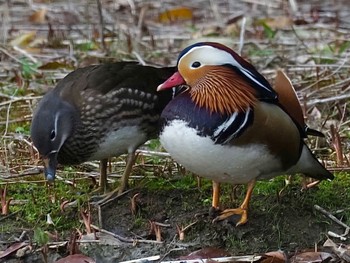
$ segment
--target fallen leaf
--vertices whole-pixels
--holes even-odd
[[[43,66],[38,67],[38,69],[44,70],[48,70],[65,69],[69,69],[73,70],[74,68],[70,65],[69,64],[55,61],[51,62],[49,62],[45,64],[41,65]]]
[[[29,17],[29,21],[35,23],[42,24],[46,23],[46,18],[47,10],[45,9],[40,9],[35,12]]]
[[[7,248],[6,250],[1,253],[0,254],[0,259],[2,259],[6,257],[12,253],[18,250],[23,247],[28,245],[28,243],[26,242],[22,242],[20,243],[16,243]]]
[[[290,261],[292,262],[299,263],[322,263],[329,262],[329,260],[333,258],[332,254],[324,252],[305,252],[296,255],[292,257]]]
[[[36,32],[34,31],[28,31],[30,32],[26,32],[22,34],[21,34],[14,39],[10,42],[10,45],[15,46],[19,46],[24,47],[28,45],[34,40],[36,36]]]
[[[287,258],[285,254],[281,251],[275,251],[271,252],[265,253],[264,257],[260,263],[283,263],[287,262]]]
[[[278,17],[260,19],[255,22],[256,25],[262,25],[260,26],[266,25],[272,29],[282,29],[289,28],[292,24],[293,26],[293,21],[290,17],[280,16],[276,16]]]
[[[191,9],[184,7],[178,7],[180,8],[176,8],[170,9],[159,14],[158,18],[159,22],[166,23],[180,21],[187,20],[191,20],[193,17],[193,13]]]
[[[325,243],[322,245],[325,247],[331,248],[332,252],[333,252],[340,258],[346,262],[350,262],[350,246],[342,245],[344,244],[339,245],[334,242],[330,239],[327,239]]]
[[[93,259],[82,254],[73,254],[75,255],[71,255],[64,258],[62,258],[55,262],[56,263],[93,263],[97,262]]]

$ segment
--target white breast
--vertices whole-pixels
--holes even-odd
[[[127,126],[129,127],[124,127],[117,130],[109,133],[104,141],[99,145],[99,149],[88,159],[93,160],[99,160],[110,157],[114,156],[118,156],[125,153],[129,153],[136,150],[137,148],[147,140],[146,134],[140,130],[138,126]]]
[[[238,146],[214,144],[210,137],[202,137],[197,134],[196,130],[188,126],[184,121],[178,120],[174,120],[166,126],[160,135],[160,140],[163,146],[170,154],[173,158],[187,169],[200,176],[220,182],[229,182],[235,184],[243,184],[247,183],[254,178],[260,179],[273,177],[283,172],[281,166],[280,161],[270,154],[267,148],[263,145],[252,144],[245,146]]]

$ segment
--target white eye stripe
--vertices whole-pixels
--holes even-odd
[[[203,65],[220,65],[229,64],[237,68],[248,78],[256,84],[268,91],[271,92],[271,89],[263,84],[257,80],[252,72],[245,68],[229,53],[223,50],[210,46],[196,46],[189,50],[186,54],[181,57],[179,61],[179,66],[183,59],[188,56],[198,59],[191,61],[189,67],[193,68],[192,65],[195,62],[200,58],[200,63]]]
[[[58,125],[58,121],[60,113],[58,111],[56,115],[55,114],[54,128],[55,136],[57,136]]]

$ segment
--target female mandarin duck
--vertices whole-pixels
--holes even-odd
[[[170,90],[164,93],[156,93],[156,87],[175,72],[177,68],[158,68],[140,65],[134,62],[116,62],[98,65],[94,65],[75,70],[62,79],[53,90],[46,94],[40,102],[34,114],[31,127],[31,136],[34,144],[44,159],[46,179],[52,182],[55,178],[57,163],[65,165],[79,164],[89,160],[101,160],[100,191],[107,192],[107,158],[128,153],[127,164],[121,180],[120,187],[109,193],[98,204],[102,204],[109,200],[114,194],[119,194],[125,190],[132,167],[136,157],[135,152],[137,148],[148,140],[157,137],[158,131],[159,118],[163,109],[171,99],[174,91]]]
[[[218,202],[218,182],[226,182],[237,184],[248,184],[247,195],[239,208],[224,210],[214,221],[223,220],[234,214],[242,215],[237,225],[246,224],[248,206],[256,180],[272,178],[279,175],[301,173],[317,179],[333,179],[333,175],[324,168],[313,155],[303,140],[308,134],[312,134],[304,125],[296,109],[298,108],[283,95],[279,101],[279,96],[262,75],[258,73],[254,67],[226,46],[217,43],[205,42],[192,45],[183,50],[178,59],[177,65],[178,71],[162,84],[158,86],[158,91],[181,85],[186,85],[187,89],[174,98],[164,109],[161,116],[162,126],[160,134],[160,140],[165,149],[170,153],[172,157],[190,171],[214,181],[213,205],[216,209]]]

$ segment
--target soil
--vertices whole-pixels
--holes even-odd
[[[94,222],[102,224],[103,229],[110,231],[123,237],[129,237],[135,239],[134,243],[126,245],[122,242],[116,246],[111,246],[87,245],[84,252],[99,262],[116,262],[158,255],[167,259],[174,259],[195,250],[206,247],[223,248],[232,255],[253,254],[258,252],[263,253],[268,251],[283,250],[288,253],[320,245],[327,239],[326,234],[327,230],[331,229],[336,232],[343,231],[339,227],[326,220],[320,220],[320,216],[316,214],[312,203],[304,202],[316,189],[301,193],[299,186],[288,190],[282,198],[278,198],[277,194],[268,196],[254,194],[248,223],[243,226],[234,226],[239,218],[233,218],[217,223],[212,222],[213,217],[209,212],[209,206],[200,201],[210,197],[211,193],[210,189],[202,191],[196,188],[191,189],[151,190],[141,189],[132,191],[115,201],[101,208],[101,214],[102,222],[98,222],[98,216],[94,215]],[[155,233],[151,229],[151,221],[165,224],[161,229],[162,244],[141,243],[136,240],[155,240]],[[137,193],[137,210],[134,216],[131,211],[131,199]],[[185,232],[183,241],[179,240],[177,226],[182,228],[192,224]],[[266,204],[261,211],[259,205],[253,205],[258,200]],[[238,200],[233,205],[239,206]]]
[[[302,192],[299,184],[288,186],[280,196],[277,188],[267,195],[259,192],[253,194],[249,215],[249,222],[242,226],[235,227],[238,218],[232,217],[221,222],[212,223],[213,216],[209,212],[211,192],[209,181],[203,189],[195,186],[186,188],[170,187],[157,188],[153,190],[146,187],[135,188],[123,195],[103,206],[92,205],[92,224],[119,236],[116,238],[106,233],[98,233],[83,236],[83,240],[95,239],[95,234],[101,242],[89,241],[82,241],[79,248],[83,254],[90,256],[98,262],[119,262],[159,255],[164,260],[176,259],[191,252],[202,248],[211,247],[223,249],[232,255],[246,255],[281,250],[289,254],[317,246],[321,246],[327,238],[327,231],[331,230],[337,233],[342,233],[343,229],[314,210],[313,195],[320,191],[317,187]],[[227,200],[227,196],[233,193],[231,188],[226,187],[222,196],[224,200],[222,207],[227,208],[238,206],[244,195],[244,188],[238,188],[238,200]],[[13,259],[8,259],[2,262],[44,262],[40,252],[28,254],[23,260]],[[61,249],[50,249],[48,263],[68,254],[67,248]],[[151,229],[152,221],[160,225],[161,242],[156,242],[155,231]],[[180,241],[177,228],[184,228],[189,226],[184,232],[184,239]],[[134,198],[136,208],[132,213],[131,202]],[[15,229],[10,235],[17,236],[19,229]],[[13,219],[8,218],[4,221],[12,224]],[[3,235],[0,240],[6,240]]]

